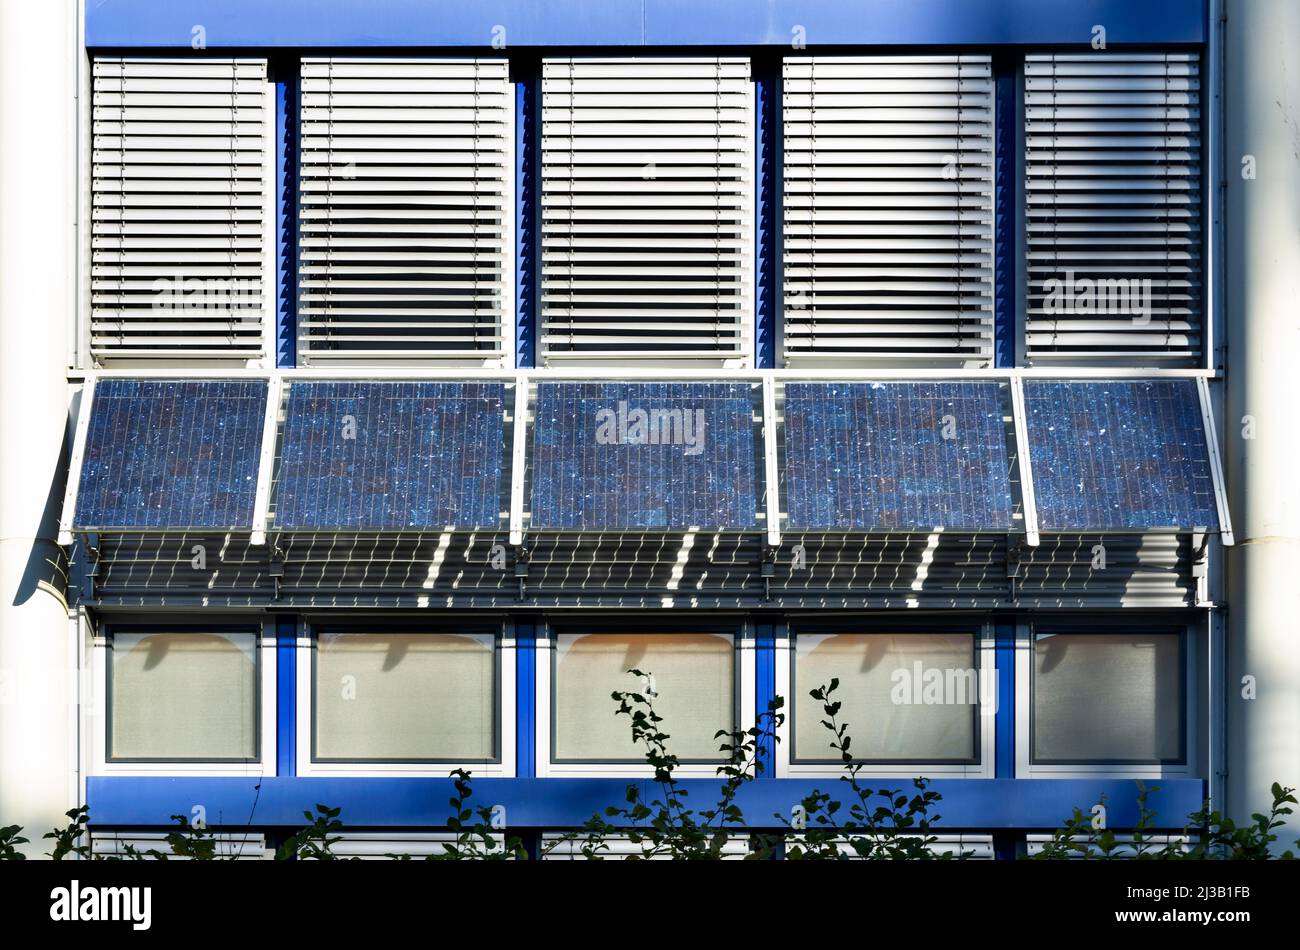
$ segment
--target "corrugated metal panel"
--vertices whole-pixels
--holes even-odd
[[[1132,607],[1186,607],[1195,603],[1195,581],[1192,576],[1193,554],[1189,535],[1153,534],[1139,535],[1113,535],[1088,537],[1043,535],[1037,548],[1024,548],[1019,586],[1019,605],[1045,607],[1119,606]]]
[[[268,598],[273,591],[267,547],[250,545],[247,535],[165,533],[161,534],[105,534],[98,538],[98,573],[95,586],[99,595],[111,597],[136,597],[143,601],[184,594],[206,597],[242,597],[252,599]]]
[[[257,59],[98,58],[93,64],[93,121],[90,352],[97,365],[173,360],[253,361],[265,356],[264,323],[270,313],[266,286],[269,185],[267,154],[274,119],[267,107],[267,62]]]
[[[876,609],[928,607],[932,609],[1186,607],[1196,604],[1191,538],[1171,535],[1084,537],[1045,536],[1038,548],[1019,547],[1018,578],[1009,579],[1007,537],[994,535],[788,536],[765,577],[762,537],[755,534],[552,533],[526,537],[524,576],[516,575],[517,556],[502,533],[405,534],[274,533],[262,547],[236,535],[106,535],[99,539],[96,592],[102,603],[120,605],[271,605],[283,607],[564,607]],[[1093,568],[1098,543],[1105,545],[1105,568]],[[270,575],[272,551],[283,564],[278,581]]]
[[[861,597],[887,597],[902,606],[909,599],[959,606],[994,605],[1006,599],[1009,589],[1006,571],[1006,540],[1004,536],[934,533],[879,536],[786,536],[772,583],[774,595],[785,601],[797,597],[813,598],[834,595]]]

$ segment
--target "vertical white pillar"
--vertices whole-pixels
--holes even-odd
[[[1226,0],[1225,49],[1226,325],[1228,366],[1226,447],[1227,477],[1237,540],[1228,557],[1227,762],[1226,805],[1233,818],[1248,820],[1251,812],[1267,812],[1271,782],[1300,786],[1300,493],[1300,430],[1295,422],[1300,411],[1300,64],[1295,51],[1300,32],[1300,5],[1293,0]],[[1243,677],[1253,677],[1254,699],[1243,697]],[[1291,843],[1300,832],[1293,821],[1290,832]]]
[[[24,824],[30,857],[44,852],[48,843],[39,839],[76,800],[76,705],[75,656],[63,594],[61,554],[55,543],[62,486],[68,399],[68,342],[76,305],[77,93],[79,50],[78,0],[0,3],[0,824]]]

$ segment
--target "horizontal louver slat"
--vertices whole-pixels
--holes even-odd
[[[542,119],[541,347],[544,361],[705,360],[715,364],[743,364],[749,349],[744,327],[751,318],[753,213],[752,130],[753,95],[747,58],[606,60],[573,58],[544,60]]]
[[[1109,363],[1193,365],[1203,351],[1201,150],[1199,61],[1194,54],[1093,53],[1080,55],[1033,55],[1026,57],[1024,97],[1026,270],[1025,352],[1031,362]]]
[[[266,106],[266,62],[253,59],[188,60],[100,58],[93,64],[90,354],[97,365],[164,360],[253,361],[265,356],[264,331],[269,290],[265,285],[268,182],[265,157],[271,128]]]
[[[785,364],[915,362],[978,365],[990,361],[993,342],[993,120],[991,59],[985,56],[865,57],[791,57],[783,62],[783,351]]]
[[[512,305],[513,123],[514,95],[505,59],[407,59],[315,58],[302,61],[299,205],[299,355],[304,364],[345,361],[413,363],[444,359],[498,365],[503,357],[507,316]]]

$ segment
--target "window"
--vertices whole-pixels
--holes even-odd
[[[708,763],[707,773],[723,758],[715,732],[737,728],[739,703],[735,637],[726,633],[562,633],[555,638],[553,660],[551,759],[557,763],[644,763],[643,748],[633,743],[629,717],[616,715],[617,706],[611,698],[612,691],[652,691],[655,711],[663,717],[662,730],[670,735],[669,750],[685,763]],[[651,675],[642,681],[627,674],[634,668]]]
[[[106,759],[111,762],[256,762],[260,756],[259,647],[256,631],[122,631],[114,632],[108,641]]]
[[[250,364],[265,357],[270,308],[271,159],[274,117],[265,59],[219,59],[100,58],[93,65],[93,122],[90,353],[96,365],[142,365],[160,361]]]
[[[1196,365],[1204,348],[1203,305],[1200,86],[1197,54],[1088,53],[1027,55],[1025,65],[1025,205],[1027,292],[1024,353],[1029,363],[1054,362]]]
[[[505,59],[396,59],[333,57],[302,60],[300,187],[299,357],[303,365],[348,361],[355,363],[410,363],[437,359],[513,367],[513,289],[514,93]]]
[[[809,696],[810,690],[840,680],[834,699],[842,704],[837,722],[848,725],[854,757],[865,762],[972,763],[979,759],[980,667],[974,633],[821,633],[797,635],[791,657],[792,734],[791,762],[839,764],[839,753],[830,747],[831,733],[821,724],[825,717],[821,703]]]
[[[1184,764],[1186,760],[1184,635],[1176,631],[1108,633],[1054,631],[1039,627],[1032,636],[1030,748],[1032,764]]]
[[[541,357],[547,364],[563,360],[705,360],[711,365],[745,365],[751,351],[753,192],[753,94],[747,58],[648,58],[628,59],[546,59],[543,64],[541,279]]]
[[[990,57],[985,56],[787,57],[783,65],[783,352],[785,365],[902,362],[929,365],[989,365],[993,349],[993,83]]]
[[[498,660],[495,634],[376,633],[359,632],[320,632],[315,639],[313,679],[313,760],[319,762],[489,762],[500,761]]]

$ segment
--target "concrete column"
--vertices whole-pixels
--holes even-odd
[[[1300,787],[1300,425],[1300,189],[1300,4],[1292,0],[1226,0],[1224,83],[1226,204],[1225,215],[1227,378],[1226,472],[1237,543],[1228,556],[1227,761],[1226,806],[1236,820],[1267,810],[1271,782]],[[1255,699],[1244,698],[1242,678],[1254,677]],[[1300,834],[1293,819],[1288,845]]]
[[[68,348],[76,300],[77,103],[78,7],[76,0],[41,0],[37,2],[0,2],[0,824],[22,823],[30,840],[26,852],[34,857],[48,850],[41,834],[58,824],[76,799],[76,721],[75,655],[63,593],[63,557],[55,542],[64,481]]]

